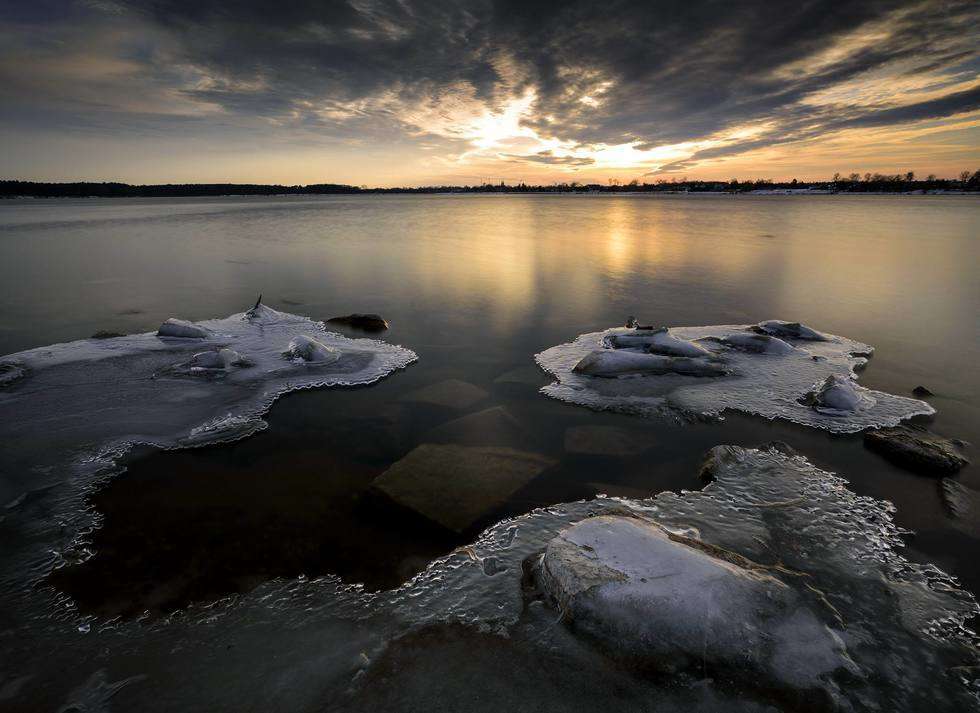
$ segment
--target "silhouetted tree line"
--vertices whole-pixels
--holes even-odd
[[[209,196],[370,194],[385,193],[427,194],[432,193],[601,193],[710,192],[743,193],[763,190],[806,190],[839,193],[891,193],[980,191],[980,169],[972,173],[965,171],[954,179],[938,178],[932,174],[921,180],[912,172],[892,175],[865,173],[835,174],[830,181],[774,181],[769,179],[717,181],[665,179],[641,183],[637,178],[625,184],[611,178],[606,184],[570,182],[542,185],[491,183],[469,186],[443,186],[376,188],[338,184],[317,184],[302,186],[247,184],[185,184],[135,185],[113,182],[46,183],[8,180],[0,181],[0,197],[194,197]]]

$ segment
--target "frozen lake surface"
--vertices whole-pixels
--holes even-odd
[[[746,684],[747,674],[642,673],[582,636],[522,587],[522,562],[583,516],[628,510],[760,562],[806,571],[831,608],[793,577],[786,583],[841,643],[861,674],[842,666],[819,686],[843,707],[916,710],[926,690],[933,710],[962,710],[973,700],[955,670],[973,604],[965,590],[980,591],[976,464],[945,483],[902,470],[864,447],[860,437],[727,410],[722,421],[689,422],[592,411],[539,394],[553,379],[534,364],[534,355],[636,316],[643,325],[744,325],[781,317],[875,347],[858,384],[913,403],[912,388],[926,385],[935,416],[917,418],[938,433],[980,444],[979,199],[953,196],[429,196],[9,201],[0,204],[0,355],[32,350],[42,360],[48,346],[83,340],[102,330],[127,334],[153,333],[170,316],[201,323],[227,338],[216,316],[241,314],[260,292],[267,306],[298,321],[261,348],[218,337],[204,349],[188,346],[85,363],[82,372],[36,369],[0,389],[0,633],[0,710],[55,710],[71,704],[90,710],[412,710],[443,704],[469,710],[588,710],[611,703],[629,711],[656,697],[665,710],[764,710],[786,694]],[[263,418],[267,429],[226,446],[165,451],[143,446],[115,458],[112,434],[164,446],[199,445],[186,431],[214,421],[250,435],[255,408],[238,422],[234,404],[269,405],[224,347],[257,364],[282,363],[313,383],[335,383],[309,372],[372,368],[331,351],[359,344],[310,328],[318,320],[356,312],[379,312],[392,326],[379,335],[344,329],[347,338],[383,340],[392,363],[354,384],[404,366],[368,387],[305,390],[282,397]],[[746,450],[704,494],[696,477],[704,452],[720,444],[753,445],[786,441],[801,457]],[[23,412],[17,396],[34,381],[42,408]],[[448,519],[444,500],[465,497],[466,519]],[[109,339],[85,348],[109,353],[127,341]]]

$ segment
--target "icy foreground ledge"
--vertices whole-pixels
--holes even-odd
[[[828,674],[859,674],[859,670],[850,658],[840,637],[821,621],[817,601],[805,601],[795,590],[774,576],[780,568],[763,566],[694,538],[673,533],[654,521],[630,516],[603,516],[586,519],[563,531],[549,543],[538,567],[537,578],[544,590],[561,609],[565,620],[613,645],[617,653],[642,658],[645,663],[672,672],[697,666],[736,669],[736,675],[762,676],[773,686],[794,689],[817,689]]]
[[[367,385],[416,360],[414,351],[369,339],[351,339],[326,331],[322,323],[257,304],[252,310],[225,318],[192,323],[170,318],[155,332],[102,340],[91,339],[34,349],[0,358],[0,362],[21,375],[0,391],[0,400],[5,416],[4,437],[34,440],[41,432],[53,446],[110,448],[140,441],[166,447],[199,445],[244,437],[265,425],[260,417],[279,395],[302,388]]]
[[[551,397],[592,408],[650,415],[678,415],[688,417],[717,417],[727,409],[785,420],[838,433],[851,433],[874,427],[892,426],[911,416],[934,413],[933,407],[922,401],[858,387],[855,370],[864,365],[874,348],[843,337],[821,333],[804,325],[772,320],[755,325],[729,325],[651,329],[617,328],[581,335],[574,342],[558,345],[536,355],[536,362],[558,380],[541,390]]]

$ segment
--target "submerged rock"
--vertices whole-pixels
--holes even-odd
[[[466,415],[435,427],[426,434],[424,441],[436,443],[454,443],[459,445],[484,446],[501,446],[517,443],[526,435],[527,431],[508,409],[501,405]]]
[[[389,328],[388,322],[378,314],[370,313],[366,314],[355,313],[344,316],[333,317],[327,320],[328,323],[342,325],[371,332],[385,330]]]
[[[786,337],[803,340],[816,341],[828,341],[830,337],[818,331],[798,322],[788,322],[780,320],[768,320],[759,323],[752,328],[755,331],[779,337]]]
[[[918,385],[912,390],[912,394],[918,397],[923,397],[935,395],[932,391],[922,385]]]
[[[299,335],[290,341],[288,348],[283,355],[288,359],[320,364],[327,364],[337,361],[341,354],[339,350],[324,343],[308,335]]]
[[[418,402],[448,408],[463,410],[473,406],[488,397],[489,393],[483,389],[473,384],[456,379],[450,379],[426,386],[408,393],[400,398],[405,401]]]
[[[980,492],[967,487],[950,478],[943,478],[941,482],[943,501],[953,518],[953,523],[956,528],[976,538],[980,538]]]
[[[691,668],[703,673],[706,667],[746,678],[750,682],[761,675],[772,686],[790,689],[835,689],[831,676],[838,672],[858,673],[840,638],[796,592],[777,578],[768,568],[694,538],[673,534],[655,522],[624,516],[606,515],[585,519],[564,530],[548,544],[535,569],[537,584],[576,630],[589,634],[612,653],[669,673]]]
[[[612,378],[635,375],[651,375],[678,374],[692,376],[712,377],[723,376],[729,373],[723,364],[704,359],[666,356],[633,351],[601,349],[592,352],[579,361],[573,368],[574,372],[582,375]]]
[[[377,478],[370,487],[399,505],[415,511],[432,521],[458,533],[464,532],[502,506],[510,496],[555,463],[542,455],[501,447],[481,447],[450,445],[423,444],[416,448]]]
[[[930,432],[923,428],[915,426],[898,426],[867,432],[864,437],[864,444],[894,463],[909,470],[925,474],[943,474],[954,473],[969,464],[969,460],[960,453],[953,441]]]
[[[158,329],[157,336],[161,337],[199,339],[205,339],[211,336],[211,332],[207,329],[191,322],[175,318],[169,318]]]
[[[626,429],[613,426],[603,426],[583,425],[570,427],[564,432],[564,448],[566,452],[579,455],[591,455],[625,457],[637,454],[652,447],[653,443],[645,432],[633,429]]]

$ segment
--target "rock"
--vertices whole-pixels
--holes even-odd
[[[423,387],[402,396],[402,400],[424,403],[453,409],[462,410],[469,408],[486,399],[490,395],[485,390],[470,383],[455,379],[451,379]]]
[[[898,426],[867,432],[864,437],[865,445],[894,463],[909,470],[926,474],[945,474],[954,473],[969,464],[969,460],[959,453],[952,441],[916,426]]]
[[[25,377],[29,371],[24,365],[10,362],[6,363],[0,363],[0,387],[5,387]]]
[[[535,386],[539,386],[548,382],[547,376],[540,368],[532,366],[523,366],[507,371],[494,379],[494,384],[517,384]]]
[[[667,356],[612,349],[600,349],[592,352],[580,360],[572,370],[576,373],[591,376],[612,378],[635,375],[660,375],[673,373],[682,375],[714,377],[729,374],[728,370],[723,365],[705,359]]]
[[[90,338],[100,340],[105,339],[116,338],[121,337],[126,335],[118,332],[106,330],[100,330],[93,334]]]
[[[605,340],[612,348],[641,348],[649,353],[667,356],[690,357],[704,357],[712,354],[709,350],[694,342],[673,336],[665,328],[645,335],[627,334],[623,335],[619,334],[612,335]]]
[[[953,518],[954,527],[976,538],[980,538],[980,492],[967,487],[950,478],[943,478],[941,482],[943,501]]]
[[[369,313],[365,314],[358,313],[354,313],[344,316],[333,317],[327,320],[328,323],[342,325],[370,332],[382,331],[389,328],[388,322],[378,314]]]
[[[802,402],[810,405],[815,409],[822,412],[832,412],[852,413],[868,405],[873,405],[874,401],[860,392],[852,379],[836,374],[832,374],[816,389],[803,397]]]
[[[341,353],[338,349],[331,347],[308,335],[299,335],[291,340],[287,349],[282,355],[286,358],[292,360],[301,360],[307,362],[319,364],[328,364],[337,361],[340,357]]]
[[[201,352],[196,354],[187,362],[185,366],[190,369],[207,370],[225,370],[235,367],[240,367],[247,366],[251,363],[244,357],[236,351],[229,348],[223,348],[218,350]]]
[[[797,593],[758,564],[695,539],[670,534],[656,523],[631,517],[606,515],[582,520],[550,540],[534,571],[536,583],[576,631],[586,633],[616,655],[668,673],[693,667],[702,675],[706,668],[742,678],[751,685],[763,679],[768,686],[789,689],[834,689],[829,677],[839,671],[858,672],[840,640]]]
[[[503,505],[511,495],[531,481],[547,468],[555,464],[553,460],[540,455],[502,447],[479,447],[452,445],[422,444],[394,464],[373,482],[372,489],[402,506],[415,511],[452,531],[463,533]]]
[[[513,445],[525,437],[527,431],[505,407],[497,406],[463,416],[433,428],[424,437],[424,441],[434,443],[451,443],[470,446],[502,446]]]
[[[780,355],[788,354],[796,351],[793,346],[779,338],[765,334],[743,333],[735,333],[722,338],[719,341],[728,347],[752,353]]]
[[[923,397],[932,396],[935,394],[927,388],[921,385],[917,385],[912,391],[912,394],[918,397]]]
[[[715,481],[717,471],[723,467],[736,461],[745,453],[745,449],[739,446],[719,445],[708,450],[703,459],[698,474],[699,479],[705,482]],[[755,446],[755,448],[762,451],[776,451],[788,456],[798,456],[799,454],[793,447],[782,441],[773,441]]]
[[[191,322],[174,318],[169,318],[158,329],[157,336],[161,337],[202,339],[207,338],[211,335],[210,331]]]
[[[753,327],[753,331],[779,337],[788,337],[802,340],[819,341],[828,341],[828,337],[822,333],[805,325],[798,322],[788,322],[780,320],[770,320],[761,322]]]
[[[640,453],[654,446],[647,433],[638,430],[607,426],[582,425],[567,428],[564,434],[564,447],[566,452],[575,454],[625,457]]]

